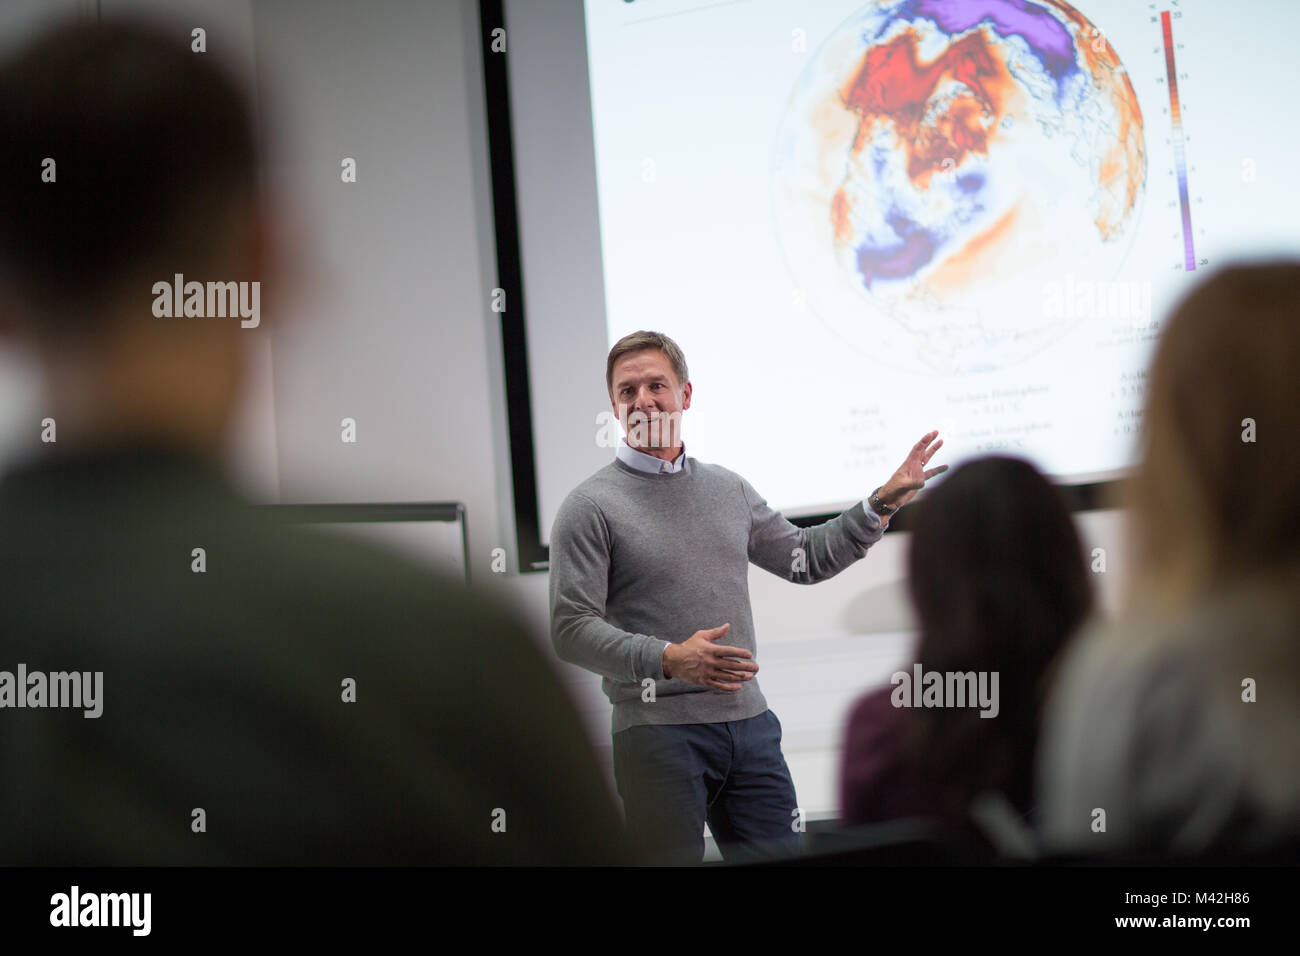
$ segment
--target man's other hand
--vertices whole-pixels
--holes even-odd
[[[752,662],[752,653],[745,649],[713,643],[730,629],[730,623],[721,626],[697,631],[683,643],[669,645],[664,654],[664,673],[666,677],[730,692],[740,691],[744,682],[752,679],[759,669],[757,664]]]

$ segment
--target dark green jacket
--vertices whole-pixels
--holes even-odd
[[[373,546],[283,523],[243,501],[213,464],[161,446],[46,454],[12,470],[0,484],[0,672],[102,672],[102,716],[87,719],[79,709],[0,707],[0,865],[617,863],[629,860],[614,802],[573,708],[532,636],[513,617],[427,568]],[[206,571],[193,571],[195,548],[205,549]],[[355,702],[343,701],[345,678],[355,681]],[[195,833],[199,808],[207,830]]]

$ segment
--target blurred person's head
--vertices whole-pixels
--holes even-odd
[[[1092,586],[1076,529],[1060,492],[1027,461],[997,455],[964,463],[915,506],[908,563],[909,593],[920,625],[916,659],[925,670],[943,673],[998,672],[997,716],[983,718],[976,708],[919,708],[913,714],[908,750],[918,770],[934,778],[953,801],[952,812],[961,814],[971,798],[984,790],[999,790],[1021,809],[1027,811],[1032,787],[1032,762],[1041,708],[1054,659],[1092,610]]]
[[[1162,333],[1149,374],[1140,463],[1130,485],[1134,567],[1127,603],[1177,604],[1207,590],[1300,563],[1300,261],[1225,268],[1196,287],[1178,306]]]
[[[220,446],[240,388],[244,337],[257,333],[236,317],[155,316],[158,282],[249,283],[266,278],[272,261],[260,201],[257,138],[246,95],[211,53],[191,52],[189,29],[108,20],[65,22],[37,36],[0,63],[0,310],[0,327],[34,352],[45,376],[47,413],[57,422],[59,444],[77,446],[139,436],[179,443],[210,454]]]

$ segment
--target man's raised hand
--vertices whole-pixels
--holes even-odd
[[[910,501],[929,479],[948,470],[949,465],[942,465],[926,471],[925,466],[942,445],[943,439],[933,442],[939,432],[935,430],[926,434],[913,447],[905,460],[878,493],[881,500],[887,505],[901,507]]]
[[[713,643],[730,629],[730,624],[726,623],[718,627],[698,631],[682,643],[669,645],[664,654],[664,673],[666,678],[679,679],[695,684],[729,692],[739,692],[744,681],[751,680],[758,670],[758,665],[752,662],[752,653],[745,649]]]

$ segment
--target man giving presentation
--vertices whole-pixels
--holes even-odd
[[[781,749],[781,726],[758,687],[755,632],[748,590],[748,563],[802,585],[827,580],[857,561],[881,538],[890,516],[947,466],[924,468],[942,444],[934,431],[922,437],[890,479],[861,502],[820,526],[801,529],[773,510],[745,479],[726,468],[687,457],[680,435],[681,414],[690,407],[692,387],[682,349],[665,334],[641,331],[620,339],[608,354],[606,376],[611,403],[627,434],[613,460],[575,488],[562,503],[552,531],[550,549],[551,636],[559,657],[602,675],[602,689],[611,701],[614,773],[628,828],[659,851],[663,863],[698,862],[703,858],[705,821],[727,861],[798,849],[801,828],[794,786]]]

